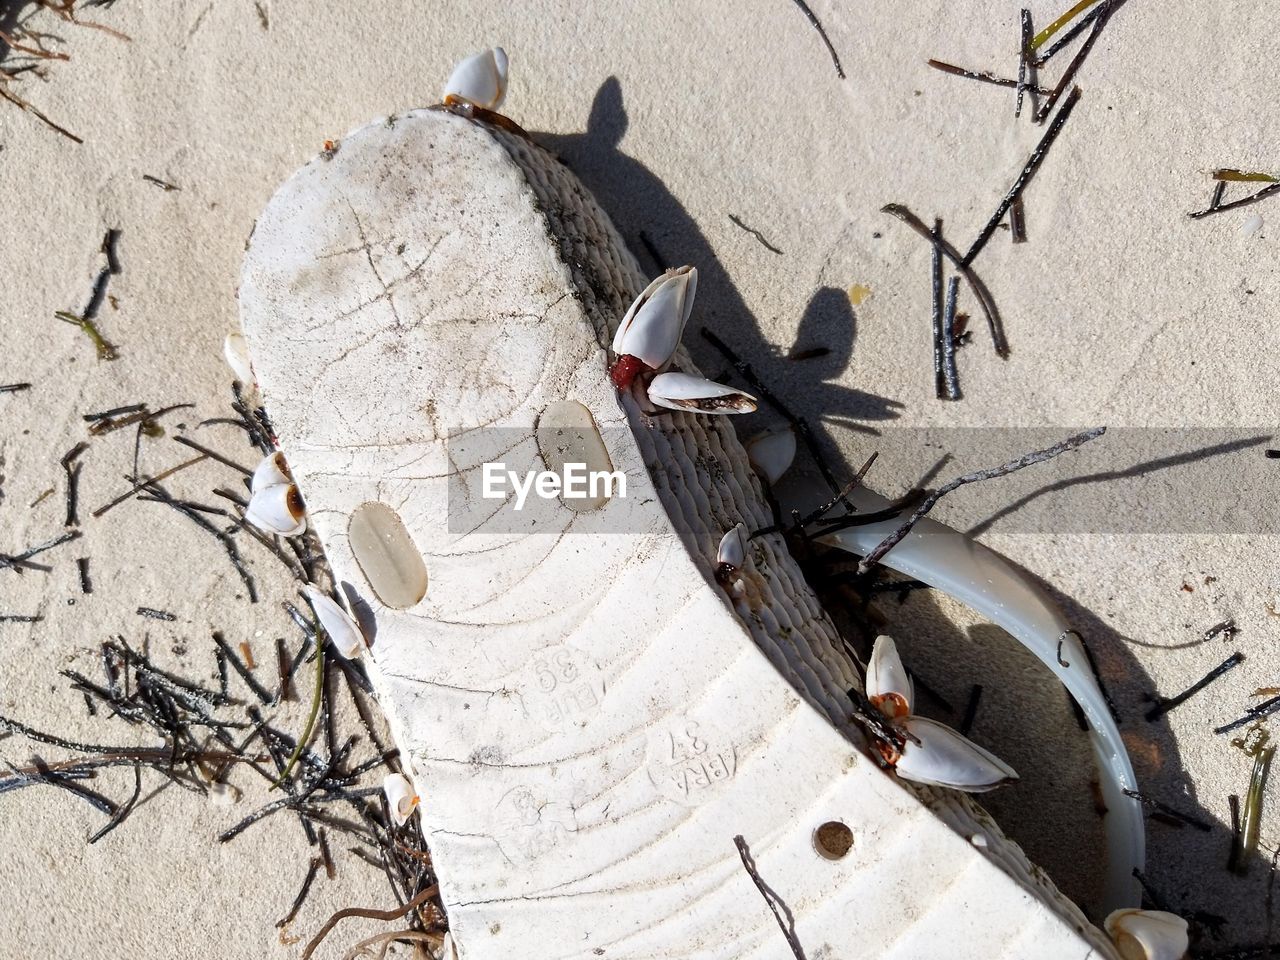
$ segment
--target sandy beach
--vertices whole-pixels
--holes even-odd
[[[14,555],[66,530],[63,455],[82,441],[77,538],[40,555],[48,570],[0,568],[0,614],[41,619],[0,621],[0,714],[74,740],[153,745],[135,729],[91,715],[60,671],[96,672],[101,642],[121,635],[181,675],[216,680],[211,633],[250,643],[269,676],[275,638],[297,636],[279,602],[297,598],[292,576],[255,542],[240,546],[260,599],[254,604],[218,542],[163,505],[130,499],[96,518],[92,513],[126,491],[134,469],[153,475],[191,457],[176,436],[209,445],[251,468],[258,457],[235,425],[201,422],[233,416],[222,338],[237,326],[239,270],[253,222],[279,184],[331,140],[381,116],[434,102],[455,60],[499,42],[512,58],[507,112],[584,180],[646,266],[695,263],[701,273],[696,321],[726,340],[816,433],[826,457],[846,476],[879,450],[867,485],[890,497],[985,466],[1039,438],[1106,424],[1109,435],[1043,470],[958,490],[933,515],[975,533],[1048,586],[1095,653],[1145,792],[1184,817],[1148,819],[1148,884],[1166,908],[1197,919],[1203,953],[1275,938],[1266,906],[1280,819],[1274,784],[1264,805],[1260,847],[1243,875],[1229,872],[1231,794],[1244,798],[1254,760],[1215,732],[1280,682],[1280,580],[1274,560],[1275,405],[1280,197],[1202,218],[1219,167],[1280,174],[1280,110],[1268,82],[1277,47],[1262,0],[1165,7],[1145,0],[1120,4],[1076,79],[1083,92],[1025,194],[1026,243],[998,228],[974,262],[1002,316],[1010,356],[998,357],[971,291],[960,288],[971,337],[957,352],[962,400],[938,400],[933,375],[929,244],[881,208],[903,203],[964,250],[979,233],[1046,130],[1014,114],[1015,91],[932,70],[928,58],[1013,77],[1018,68],[1018,4],[813,2],[845,75],[792,0],[632,4],[300,3],[289,0],[193,0],[157,10],[126,2],[81,11],[128,40],[21,6],[0,18],[0,29],[34,31],[68,57],[7,86],[83,143],[0,101],[0,194],[3,198],[0,384],[31,384],[0,396],[0,554]],[[312,857],[295,820],[274,817],[226,845],[215,836],[268,798],[264,782],[232,776],[247,795],[232,809],[168,788],[96,845],[85,841],[104,821],[90,806],[44,786],[0,796],[0,956],[292,957],[335,909],[391,903],[384,876],[345,852],[283,936],[274,924],[287,912]],[[947,597],[920,590],[876,605],[907,659],[942,697],[925,709],[952,723],[978,683],[984,690],[973,734],[1020,770],[1022,780],[983,803],[1070,897],[1097,910],[1101,834],[1090,788],[1092,762],[1060,686],[1014,641]],[[119,267],[96,321],[119,359],[100,361],[89,338],[54,314],[84,308],[112,230]],[[140,403],[166,408],[160,436],[89,435],[85,414]],[[209,460],[172,478],[173,494],[204,501],[236,475]],[[1244,661],[1178,708],[1149,723],[1153,698],[1176,695],[1238,650]],[[18,765],[67,755],[14,736],[0,738],[0,760]],[[315,955],[334,958],[380,925],[356,919]],[[728,366],[707,341],[688,336],[696,360],[713,377]],[[297,729],[305,716],[305,690],[276,719]],[[764,411],[739,421],[744,435],[781,421]],[[128,796],[133,776],[115,770],[100,787]],[[1068,4],[1028,0],[1038,26]],[[83,592],[77,559],[89,558],[93,593]],[[1229,183],[1228,200],[1266,184]]]

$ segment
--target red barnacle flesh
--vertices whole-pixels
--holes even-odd
[[[611,378],[616,387],[621,390],[625,390],[629,388],[637,376],[645,367],[644,363],[638,358],[629,354],[623,354],[610,366],[609,373]]]

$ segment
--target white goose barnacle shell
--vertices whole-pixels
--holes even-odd
[[[913,701],[913,687],[910,677],[904,667],[892,637],[881,635],[876,638],[867,666],[865,690],[868,700],[890,719],[905,717],[910,714]]]
[[[496,110],[505,98],[508,76],[508,57],[502,47],[495,47],[463,59],[456,65],[445,86],[442,99],[446,104],[464,102],[488,110]]]
[[[745,561],[745,556],[747,536],[745,523],[739,522],[723,536],[718,546],[717,557],[717,564],[730,567],[735,570],[741,567]]]
[[[720,415],[750,413],[757,409],[756,397],[735,388],[700,377],[680,372],[660,373],[648,386],[648,398],[656,405],[670,409]]]
[[[243,518],[258,529],[268,533],[287,537],[300,535],[306,531],[307,525],[304,505],[298,488],[292,484],[274,484],[253,492]]]
[[[618,357],[610,371],[614,381],[620,389],[626,389],[642,367],[659,372],[669,363],[679,344],[696,296],[697,270],[687,265],[666,272],[653,280],[632,302],[619,325],[612,344],[612,351]]]
[[[272,486],[292,484],[292,476],[289,470],[283,454],[277,451],[263,458],[255,469],[252,475],[250,485],[251,492],[255,494]]]
[[[223,350],[226,362],[231,369],[236,379],[245,384],[253,384],[255,380],[246,342],[242,333],[232,332],[225,337]]]
[[[893,767],[899,776],[915,782],[972,792],[986,792],[1019,778],[1010,766],[988,751],[942,724],[924,717],[910,717],[900,722],[908,737]]]
[[[775,485],[791,466],[795,460],[797,449],[797,441],[794,429],[788,424],[780,428],[765,431],[757,435],[747,442],[745,447],[749,463],[758,475],[762,477],[771,486]]]
[[[353,617],[349,614],[330,597],[313,585],[309,584],[302,589],[315,612],[321,626],[332,641],[334,646],[345,659],[353,659],[360,656],[366,647],[363,633]]]
[[[1184,918],[1168,912],[1133,909],[1122,909],[1111,912],[1104,921],[1104,929],[1112,939],[1124,960],[1182,960],[1189,948],[1188,924]]]
[[[418,807],[420,800],[408,778],[399,773],[389,773],[384,780],[383,789],[391,814],[397,825],[403,826]]]

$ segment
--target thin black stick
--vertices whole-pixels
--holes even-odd
[[[100,251],[106,259],[106,263],[97,276],[88,302],[82,313],[82,318],[85,322],[95,320],[106,297],[106,290],[111,276],[118,275],[121,271],[116,248],[120,233],[119,229],[109,229],[104,236]]]
[[[81,441],[63,455],[60,461],[66,480],[66,513],[64,525],[70,527],[79,525],[77,510],[78,498],[78,483],[81,469],[81,465],[76,462],[77,458],[89,447],[87,442]]]
[[[88,843],[93,844],[108,834],[122,823],[132,811],[136,805],[141,792],[141,764],[134,764],[134,771],[135,786],[132,795],[126,803],[116,809],[109,822],[88,838]]]
[[[1200,211],[1189,213],[1189,218],[1197,220],[1214,213],[1222,212],[1250,205],[1280,192],[1280,183],[1274,183],[1248,196],[1226,203],[1211,202],[1210,207]],[[1220,201],[1226,182],[1219,181],[1219,188],[1215,188],[1214,201]]]
[[[100,421],[109,420],[115,417],[123,415],[132,414],[146,409],[146,404],[132,404],[100,412],[91,412],[82,416],[83,422],[94,424]]]
[[[1042,68],[1057,53],[1077,37],[1093,23],[1102,12],[1103,7],[1096,7],[1079,20],[1056,41],[1046,49],[1044,53],[1033,61],[1034,66]]]
[[[30,389],[33,385],[30,383],[12,383],[14,384],[0,385],[0,393],[10,393],[24,391]]]
[[[223,546],[234,568],[245,585],[251,603],[258,603],[258,598],[256,583],[246,566],[233,539],[226,533],[214,526],[196,511],[175,499],[162,487],[153,481],[144,487],[167,505],[172,507],[215,537]]]
[[[1156,703],[1145,715],[1146,719],[1150,722],[1158,719],[1168,712],[1184,703],[1213,682],[1244,661],[1245,657],[1242,652],[1237,651],[1195,683],[1179,694],[1171,698],[1159,698]]]
[[[1018,88],[1020,82],[1015,79],[997,75],[988,71],[978,71],[958,66],[942,60],[931,58],[926,61],[928,65],[944,73],[1007,88]],[[1052,91],[1047,89],[1027,86],[1026,89],[1033,89],[1038,94],[1046,96]]]
[[[143,606],[139,606],[136,611],[138,615],[148,618],[169,622],[176,621],[177,616],[169,612]]]
[[[59,536],[30,548],[20,554],[14,555],[0,554],[0,568],[10,567],[21,572],[22,567],[48,570],[40,565],[27,562],[31,558],[72,540],[78,539],[81,535],[80,530],[66,531]]]
[[[1054,89],[1035,116],[1036,123],[1042,123],[1049,115],[1065,90],[1073,81],[1075,76],[1091,51],[1094,44],[1106,25],[1116,5],[1114,0],[1106,0],[1099,13],[1089,34],[1064,71]],[[1073,93],[1080,88],[1073,88]]]
[[[821,38],[829,53],[838,76],[843,81],[846,77],[838,56],[825,30],[817,17],[804,0],[794,0],[795,4],[804,14]]]
[[[1280,694],[1255,706],[1247,709],[1244,716],[1232,722],[1216,728],[1212,731],[1218,735],[1230,732],[1250,724],[1280,711]]]
[[[739,373],[760,395],[792,424],[800,438],[805,444],[830,490],[837,494],[841,488],[827,464],[806,421],[791,412],[755,374],[750,364],[740,358],[712,331],[703,326],[701,335],[726,358],[731,362]],[[851,505],[846,502],[845,507],[852,509]]]
[[[935,218],[931,239],[932,254],[930,269],[932,300],[933,367],[936,397],[941,400],[945,394],[943,367],[943,277],[941,244],[942,234],[942,222],[940,218]]]
[[[963,485],[1004,476],[1026,467],[1053,459],[1063,453],[1073,450],[1105,433],[1106,427],[1098,427],[1077,434],[1049,447],[1023,455],[998,466],[973,472],[954,479],[924,498],[911,517],[877,545],[858,565],[858,574],[864,574],[909,533],[912,527],[931,510],[942,497]]]
[[[144,181],[162,188],[165,192],[180,191],[181,188],[171,183],[148,174],[143,174],[141,178]]]
[[[246,476],[252,476],[253,471],[215,451],[183,436],[173,436],[174,441],[204,454],[208,457],[236,470]]]
[[[806,960],[805,954],[796,934],[794,918],[785,904],[760,876],[746,841],[742,835],[736,835],[733,839],[745,869],[773,914],[796,960]]]
[[[254,694],[263,704],[271,704],[274,698],[257,682],[239,656],[234,653],[220,632],[216,631],[212,633],[212,638],[217,646],[222,651],[231,665]]]
[[[819,506],[808,515],[798,521],[798,526],[805,527],[821,518],[839,502],[845,499],[852,490],[862,483],[865,476],[878,457],[878,451],[873,451],[848,484],[829,500]]]
[[[83,594],[87,595],[93,592],[89,566],[90,562],[90,558],[86,557],[77,558],[77,565],[78,569],[80,586]]]
[[[1077,633],[1077,637],[1084,652],[1092,674],[1113,719],[1118,726],[1121,722],[1117,707],[1103,679],[1095,656],[1090,646],[1085,640],[1083,636]]]
[[[130,426],[141,423],[146,424],[168,413],[182,409],[193,408],[196,404],[189,402],[171,405],[154,411],[149,411],[145,407],[140,411],[118,419],[105,419],[96,421],[89,429],[89,433],[94,436],[100,436]]]
[[[1124,789],[1124,794],[1138,801],[1143,805],[1171,817],[1175,820],[1192,826],[1204,832],[1212,832],[1212,825],[1206,821],[1189,815],[1169,806],[1158,800],[1136,790]]]
[[[301,908],[307,897],[321,865],[321,859],[317,857],[311,857],[308,870],[302,885],[292,904],[291,908],[286,916],[277,922],[276,927],[283,928],[293,921]]]
[[[748,226],[734,214],[729,214],[729,220],[744,231],[754,236],[757,241],[768,250],[777,255],[785,255],[782,251],[767,240],[760,231]]]
[[[981,251],[1007,213],[1010,207],[1031,181],[1079,100],[1081,92],[1079,87],[1074,87],[1035,148],[1013,184],[996,210],[964,256],[962,265],[969,266]]]
[[[950,243],[940,237],[937,241],[943,254],[956,268],[965,279],[977,298],[988,325],[996,352],[1003,358],[1008,358],[1009,349],[997,308],[988,290],[973,270]],[[892,203],[883,207],[882,211],[902,221],[921,236],[933,243],[934,239],[930,230],[917,216],[904,205]]]
[[[1239,862],[1242,851],[1242,840],[1240,806],[1239,795],[1231,794],[1228,798],[1232,832],[1232,840],[1228,858],[1227,869],[1232,873],[1238,872]]]
[[[1020,13],[1020,30],[1019,67],[1017,83],[1017,93],[1015,111],[1015,118],[1020,118],[1025,93],[1029,83],[1034,84],[1034,78],[1029,76],[1032,69],[1032,61],[1031,44],[1033,37],[1033,33],[1031,13],[1028,9],[1023,8]]]
[[[961,399],[956,361],[954,334],[959,282],[959,276],[953,276],[949,278],[944,312],[941,326],[942,368],[944,395],[946,399],[954,401]]]

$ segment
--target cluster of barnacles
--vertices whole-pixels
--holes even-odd
[[[289,537],[304,534],[307,528],[307,520],[301,495],[282,452],[277,451],[263,458],[252,473],[250,480],[250,500],[244,512],[244,521],[266,534]],[[359,658],[368,646],[365,634],[358,621],[330,596],[312,584],[306,584],[302,590],[315,615],[321,631],[330,639],[333,648],[347,660]],[[420,800],[410,780],[402,774],[391,772],[384,779],[383,789],[391,815],[400,827],[418,810]],[[224,356],[239,381],[246,383],[255,382],[243,336],[233,332],[224,341]]]
[[[756,408],[755,398],[727,386],[681,372],[665,372],[679,344],[696,293],[697,271],[686,265],[657,277],[633,302],[620,323],[611,348],[616,357],[608,372],[618,390],[635,390],[642,385],[651,403],[671,409],[717,414],[750,412]],[[866,695],[887,724],[889,735],[874,738],[882,761],[904,779],[971,792],[984,792],[1018,778],[1013,769],[986,750],[937,721],[912,715],[913,687],[891,637],[878,637],[866,673]],[[725,533],[717,548],[716,580],[735,598],[746,590],[739,572],[745,561],[748,532],[741,522]],[[763,435],[750,445],[749,456],[771,483],[788,467],[795,454],[795,437],[790,431]]]

